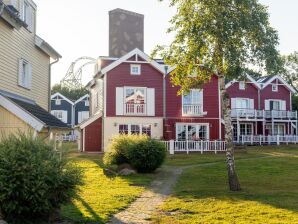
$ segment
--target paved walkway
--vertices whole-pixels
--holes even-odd
[[[126,209],[114,215],[109,223],[110,224],[147,224],[151,223],[150,218],[154,213],[158,211],[159,207],[167,197],[167,196],[171,194],[177,180],[182,173],[184,169],[206,166],[210,166],[223,162],[218,160],[218,162],[214,162],[190,165],[177,168],[178,167],[164,167],[158,174],[156,178],[152,183],[148,190],[147,190],[134,202]],[[248,158],[239,159],[236,161],[245,160],[249,160],[265,158],[271,157],[273,156],[262,156],[264,157]]]

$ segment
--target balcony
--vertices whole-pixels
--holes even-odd
[[[280,111],[276,110],[268,111],[263,110],[247,109],[232,109],[231,112],[231,117],[233,118],[237,118],[256,119],[285,119],[296,120],[297,118],[297,111]]]
[[[125,115],[137,115],[142,116],[146,115],[146,104],[142,103],[144,104],[128,103],[124,105],[125,111],[124,109]]]
[[[192,104],[188,105],[184,104],[183,107],[183,115],[186,116],[199,116],[206,115],[206,112],[203,112],[203,106],[200,104]]]

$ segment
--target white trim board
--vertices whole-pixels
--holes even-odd
[[[3,96],[0,95],[0,106],[4,107],[7,110],[28,124],[34,129],[39,132],[46,126],[45,123],[44,123],[32,115],[28,112],[11,101]]]
[[[58,92],[52,95],[51,96],[51,100],[58,96],[59,96],[66,101],[72,105],[74,105],[74,103],[63,95],[60,93]]]
[[[274,76],[267,81],[268,82],[263,83],[262,89],[266,88],[269,85],[276,79],[278,80],[289,89],[292,93],[296,94],[297,93],[295,89],[291,86],[283,79],[282,78],[280,75],[274,75]]]
[[[89,94],[86,94],[74,102],[74,105],[83,100],[84,98],[89,97]]]
[[[245,74],[245,76],[250,82],[251,80],[251,83],[255,85],[258,89],[261,89],[261,87],[259,83],[248,74]],[[227,88],[228,88],[235,83],[239,82],[240,81],[235,79],[231,81],[224,86]]]
[[[99,112],[98,114],[96,114],[92,116],[88,119],[86,120],[82,123],[78,125],[80,129],[85,129],[85,127],[86,127],[102,116]]]

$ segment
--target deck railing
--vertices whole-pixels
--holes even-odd
[[[298,136],[296,135],[270,135],[266,136],[262,135],[241,135],[243,136],[239,136],[239,142],[235,141],[235,143],[246,145],[248,144],[251,145],[255,145],[274,144],[278,145],[283,144],[298,144]]]
[[[125,114],[128,115],[145,115],[146,113],[146,104],[142,103],[144,104],[131,103],[127,103],[126,105],[125,103]]]
[[[163,141],[166,147],[170,154],[173,154],[177,152],[185,152],[188,154],[191,152],[199,152],[203,154],[205,152],[214,152],[214,153],[227,151],[226,150],[226,146],[225,141],[216,140],[214,141],[207,141],[209,140],[203,141],[179,141],[172,140],[168,141]]]
[[[202,115],[203,113],[203,109],[202,105],[198,104],[188,105],[184,104],[183,107],[183,115]]]
[[[238,108],[236,109],[232,109],[231,112],[231,117],[234,118],[252,118],[256,119],[259,118],[263,119],[261,118],[285,119],[297,119],[297,111],[291,111],[273,110],[269,111],[265,110],[245,109]]]

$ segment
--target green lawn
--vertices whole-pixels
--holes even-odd
[[[243,191],[234,193],[227,190],[227,182],[225,160],[224,154],[214,155],[175,155],[168,158],[166,165],[171,166],[183,166],[207,163],[212,163],[198,167],[194,167],[186,169],[177,183],[174,194],[162,205],[160,213],[156,215],[153,219],[156,223],[243,223],[274,223],[291,224],[298,223],[298,146],[262,147],[249,148],[249,150],[236,153],[236,166]],[[211,162],[219,162],[214,164]]]
[[[141,194],[153,179],[153,175],[134,175],[127,177],[122,177],[108,178],[103,174],[102,155],[92,155],[82,154],[71,152],[68,155],[78,166],[82,168],[84,175],[84,185],[80,188],[80,192],[77,198],[73,200],[73,202],[62,207],[62,214],[63,218],[72,222],[73,223],[106,223],[111,215],[125,208]]]

